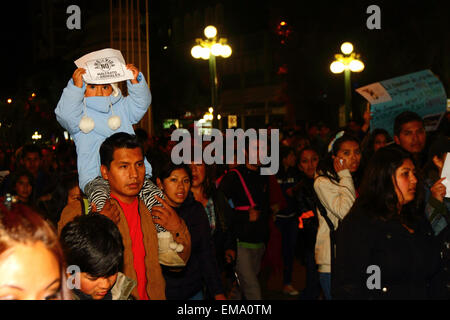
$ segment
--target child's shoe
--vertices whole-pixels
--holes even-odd
[[[158,239],[158,243],[159,251],[158,249],[159,257],[159,263],[166,266],[173,267],[184,267],[186,264],[182,258],[176,253],[182,252],[184,248],[182,244],[179,244],[174,241],[171,233],[167,231],[163,232],[157,232]]]

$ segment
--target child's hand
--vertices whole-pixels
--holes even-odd
[[[120,221],[120,212],[116,203],[111,203],[111,199],[107,199],[102,210],[99,213],[104,215],[110,219],[116,224]],[[97,212],[97,208],[95,204],[96,203],[91,202],[92,212]]]
[[[84,87],[83,86],[83,82],[82,75],[86,73],[86,70],[83,68],[79,68],[75,70],[73,74],[73,79],[74,85],[80,88]]]
[[[131,71],[132,71],[134,77],[135,78],[131,80],[132,85],[133,84],[137,84],[138,83],[137,78],[139,74],[139,69],[138,71],[137,67],[132,64],[127,64],[126,67]]]

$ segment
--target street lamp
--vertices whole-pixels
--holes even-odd
[[[341,46],[341,50],[343,54],[335,54],[335,60],[330,65],[330,70],[334,73],[342,73],[344,70],[345,78],[345,111],[346,123],[350,119],[351,105],[351,85],[350,76],[351,72],[361,72],[365,67],[363,62],[359,59],[360,55],[353,52],[353,45],[349,42],[344,42]]]
[[[42,138],[42,135],[37,132],[39,131],[34,131],[36,132],[32,135],[32,139],[34,140],[38,140]]]
[[[205,27],[204,32],[206,39],[198,38],[195,40],[197,44],[191,49],[191,54],[194,58],[198,59],[209,60],[210,81],[211,85],[211,107],[216,110],[217,104],[217,98],[218,84],[216,66],[216,56],[220,56],[224,58],[228,58],[232,53],[232,49],[227,43],[227,39],[223,38],[217,39],[217,30],[214,26],[210,26]]]

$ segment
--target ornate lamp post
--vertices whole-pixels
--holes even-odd
[[[210,81],[211,85],[211,107],[216,110],[217,104],[217,99],[218,83],[216,67],[216,56],[220,56],[224,58],[228,58],[231,55],[232,51],[231,47],[227,43],[227,39],[223,38],[217,39],[217,29],[213,26],[208,26],[204,29],[204,33],[207,39],[198,38],[195,40],[197,44],[191,50],[191,54],[194,58],[198,59],[209,60]]]
[[[350,78],[351,72],[361,72],[365,67],[363,62],[359,59],[360,55],[353,52],[353,45],[349,42],[344,42],[341,46],[341,50],[343,54],[335,54],[335,59],[330,66],[330,70],[335,74],[344,72],[345,76],[345,112],[346,124],[350,118],[350,112],[352,111],[351,104],[351,82]]]

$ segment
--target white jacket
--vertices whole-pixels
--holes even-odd
[[[316,178],[314,182],[314,189],[320,201],[325,208],[328,216],[336,230],[339,220],[342,220],[346,216],[353,204],[356,198],[355,190],[352,177],[350,172],[347,168],[338,172],[339,179],[339,183],[333,182],[327,178],[322,176]],[[319,224],[316,240],[315,249],[315,259],[318,266],[318,271],[321,272],[327,273],[331,272],[330,230],[325,220],[321,214],[318,214]]]

